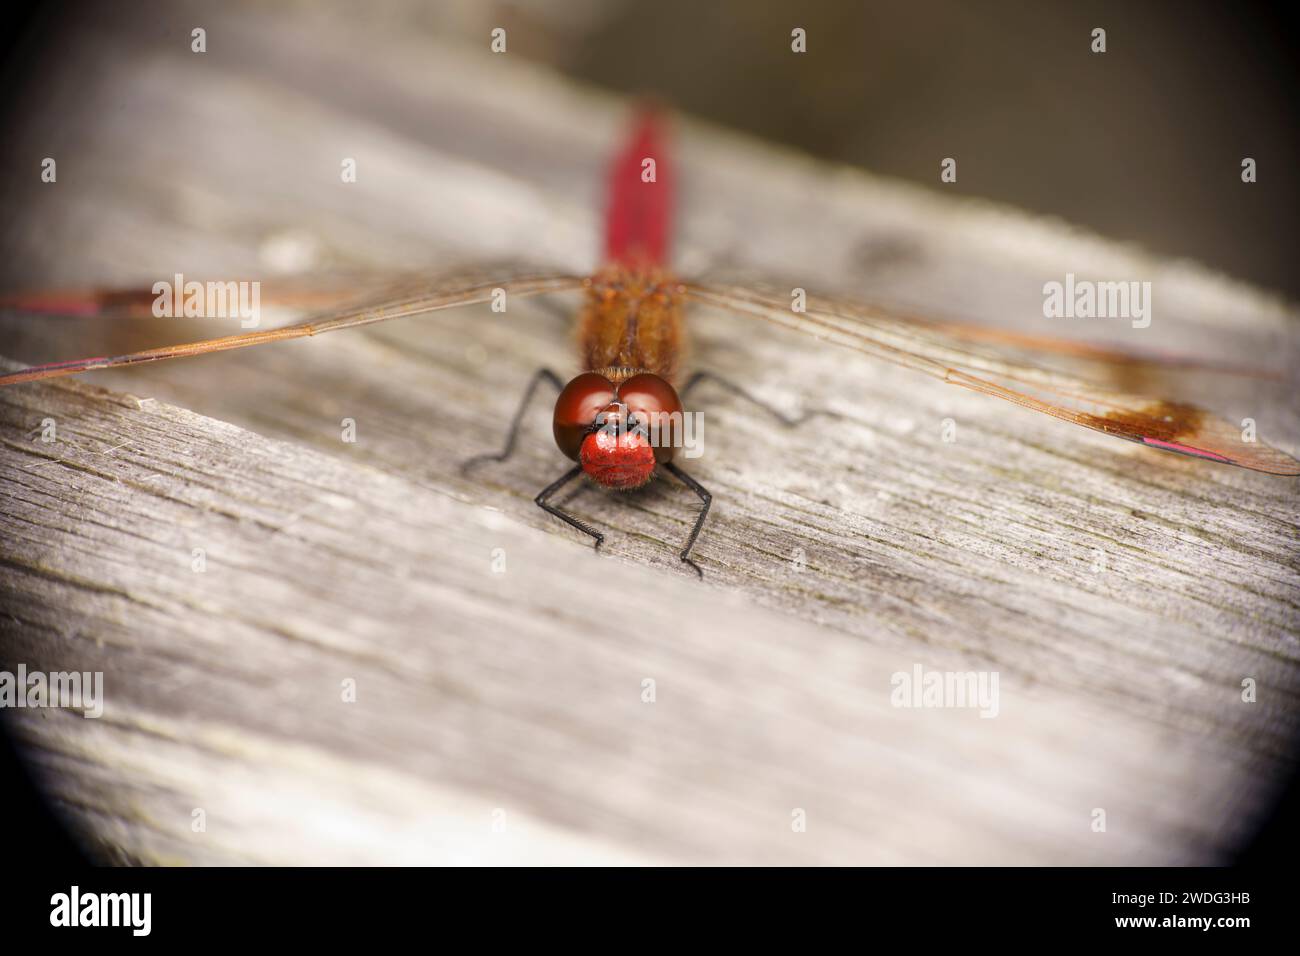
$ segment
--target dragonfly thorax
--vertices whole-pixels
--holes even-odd
[[[603,268],[587,283],[585,301],[578,320],[579,359],[584,369],[598,371],[615,381],[624,373],[651,372],[670,382],[674,379],[682,347],[682,299],[679,284],[658,270],[645,271],[619,265]]]

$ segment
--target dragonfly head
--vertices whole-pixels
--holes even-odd
[[[683,407],[674,388],[663,377],[648,373],[635,374],[617,383],[601,373],[585,372],[572,379],[557,398],[553,420],[553,432],[558,446],[565,455],[581,464],[584,472],[601,486],[621,490],[631,490],[646,484],[653,476],[656,464],[671,461],[675,449],[670,437],[677,431],[664,425],[674,413],[679,421]]]

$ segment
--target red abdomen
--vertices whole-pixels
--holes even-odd
[[[652,107],[646,107],[637,115],[631,138],[611,166],[605,238],[605,261],[639,269],[667,266],[672,225],[673,181],[663,115]]]

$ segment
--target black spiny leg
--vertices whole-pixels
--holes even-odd
[[[549,503],[549,499],[564,486],[582,473],[582,466],[575,466],[554,482],[541,491],[535,498],[536,504],[549,513],[559,518],[571,526],[594,539],[597,551],[603,541],[604,535],[580,520],[564,512]]]
[[[503,462],[513,453],[522,419],[530,404],[539,384],[544,380],[553,384],[558,391],[563,390],[563,384],[557,375],[549,369],[543,367],[535,372],[521,400],[511,423],[505,445],[501,453],[480,455],[469,459],[462,463],[460,471],[463,475],[476,465],[485,461]]]
[[[709,512],[712,496],[700,483],[670,462],[662,466],[692,491],[701,499],[703,506],[697,517],[684,549],[680,552],[680,559],[694,570],[702,580],[703,574],[699,566],[689,556],[692,549],[701,531]]]
[[[789,416],[758,398],[737,384],[711,371],[700,371],[693,374],[678,392],[684,403],[690,391],[703,382],[711,381],[729,390],[734,394],[764,411],[786,427],[794,427],[818,415],[835,415],[835,413],[818,409],[804,412],[797,416]],[[702,571],[689,556],[709,512],[712,496],[703,486],[672,463],[668,463],[664,467],[701,498],[703,505],[685,547],[679,556],[703,578]]]
[[[687,381],[679,393],[684,403],[689,392],[696,386],[705,381],[712,381],[728,389],[736,395],[766,412],[785,426],[794,427],[819,414],[832,414],[819,410],[807,411],[796,417],[788,416],[776,408],[764,402],[733,382],[709,371],[700,371],[693,374]]]

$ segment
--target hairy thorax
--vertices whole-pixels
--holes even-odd
[[[599,372],[616,385],[639,372],[651,372],[671,383],[675,380],[683,344],[681,295],[677,281],[664,271],[655,268],[635,269],[620,265],[609,265],[597,272],[587,283],[586,297],[578,325],[579,356],[584,370]]]

